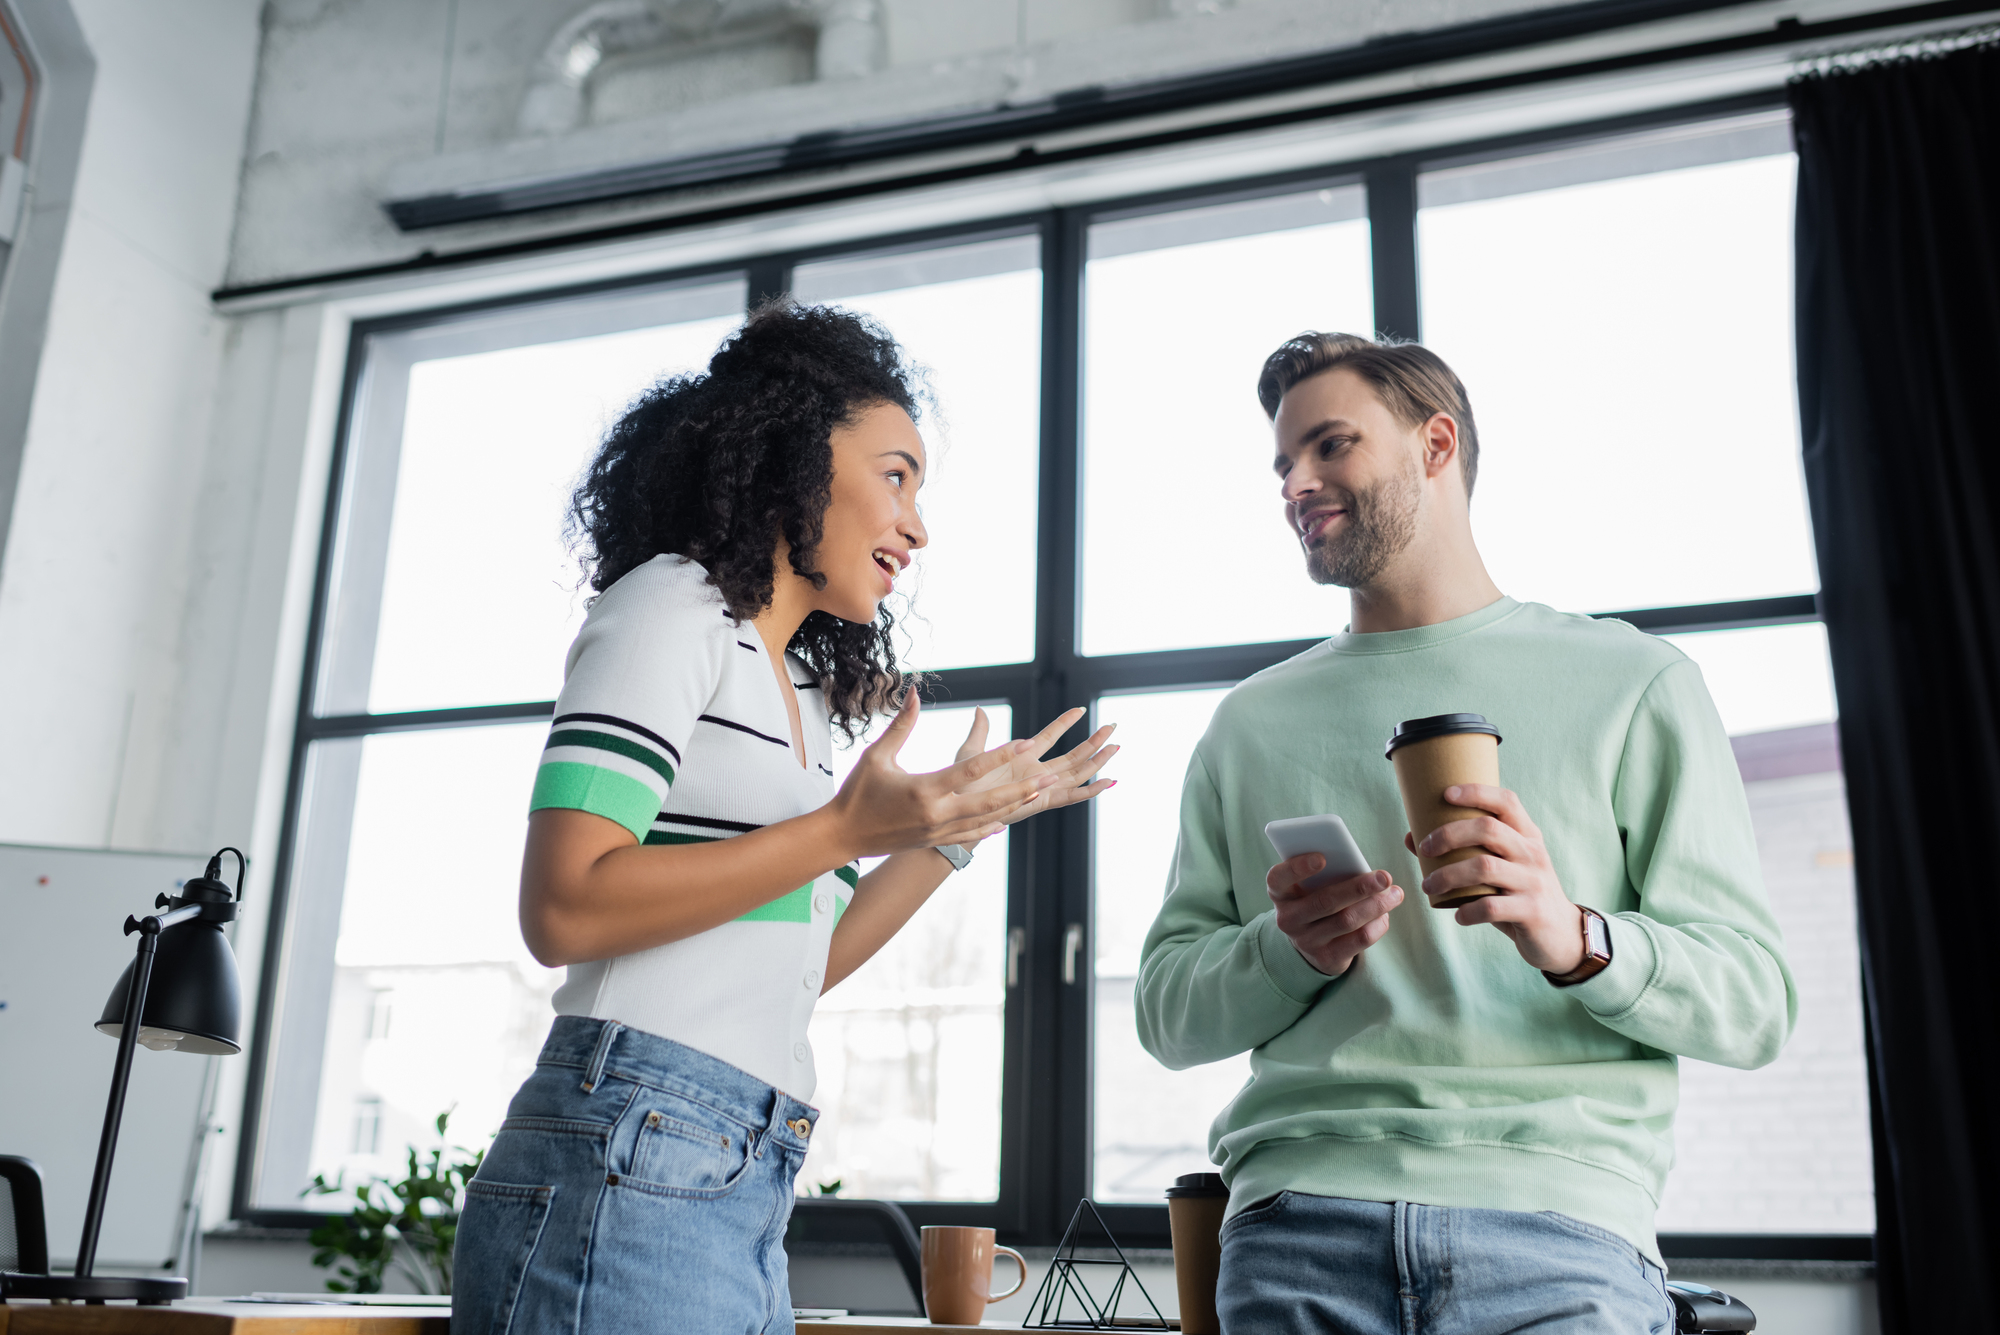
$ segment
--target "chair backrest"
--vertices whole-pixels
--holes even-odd
[[[39,1170],[32,1160],[13,1156],[0,1156],[0,1270],[30,1274],[47,1274],[48,1262],[42,1183]]]
[[[920,1236],[900,1206],[886,1201],[802,1197],[796,1200],[785,1246],[793,1255],[795,1277],[801,1269],[798,1262],[816,1252],[845,1253],[864,1249],[892,1260],[908,1289],[908,1306],[901,1309],[923,1315]],[[859,1308],[850,1299],[824,1305]]]

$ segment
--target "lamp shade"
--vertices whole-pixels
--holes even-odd
[[[219,923],[198,919],[177,924],[161,933],[145,999],[137,1041],[150,1049],[225,1055],[240,1053],[241,997],[239,977],[233,953]],[[128,965],[110,996],[95,1028],[114,1038],[122,1035],[124,1014],[135,965]]]

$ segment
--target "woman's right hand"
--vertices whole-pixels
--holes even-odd
[[[922,709],[916,690],[910,688],[899,711],[880,739],[867,747],[825,812],[834,822],[846,861],[908,850],[971,842],[998,832],[1014,814],[1064,778],[1060,773],[1046,773],[974,792],[968,790],[1035,744],[1033,739],[1014,740],[935,772],[910,774],[896,760]]]

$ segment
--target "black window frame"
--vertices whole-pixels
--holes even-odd
[[[313,743],[330,739],[551,717],[553,700],[380,714],[320,715],[315,707],[356,400],[370,336],[503,308],[588,296],[650,284],[744,276],[750,303],[786,291],[794,268],[812,261],[1033,233],[1040,238],[1043,287],[1035,658],[1029,662],[937,671],[930,676],[929,698],[951,705],[1008,704],[1019,731],[1075,705],[1090,707],[1105,693],[1232,684],[1319,642],[1303,640],[1094,656],[1078,653],[1083,301],[1087,230],[1098,219],[1356,183],[1366,186],[1376,326],[1381,333],[1420,338],[1416,179],[1430,164],[1466,162],[1784,107],[1782,89],[1325,166],[894,233],[360,321],[352,326],[334,444],[235,1173],[232,1216],[247,1225],[296,1229],[322,1221],[321,1212],[260,1208],[252,1202],[267,1081],[307,758]],[[1013,831],[1006,926],[1026,933],[1018,982],[1010,986],[1004,1017],[999,1199],[994,1202],[899,1202],[915,1223],[986,1224],[1017,1245],[1052,1246],[1090,1184],[1092,1168],[1092,835],[1088,808],[1070,808],[1027,823]],[[1871,1235],[1662,1234],[1660,1247],[1668,1258],[1857,1263],[1873,1260]],[[1816,594],[1604,613],[1656,634],[1820,621]],[[1168,1246],[1165,1204],[1101,1206],[1106,1221],[1128,1247]],[[1080,968],[1063,981],[1064,937],[1081,931]]]

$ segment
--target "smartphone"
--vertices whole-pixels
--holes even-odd
[[[1361,852],[1341,818],[1335,815],[1327,814],[1272,821],[1264,827],[1266,835],[1281,859],[1288,859],[1308,853],[1318,853],[1326,859],[1326,868],[1305,883],[1310,887],[1325,885],[1367,873],[1373,869]]]

